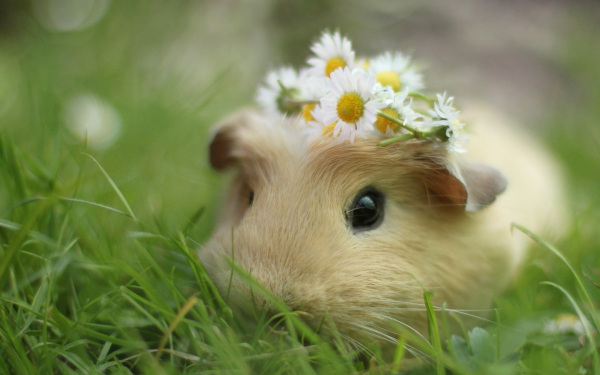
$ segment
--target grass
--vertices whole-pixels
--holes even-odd
[[[559,64],[579,89],[580,98],[548,114],[547,142],[567,163],[576,215],[569,237],[560,244],[550,244],[532,233],[532,259],[510,291],[496,299],[496,313],[491,322],[453,336],[442,336],[453,314],[429,314],[432,331],[428,342],[403,331],[393,359],[385,362],[375,347],[369,357],[345,352],[336,340],[324,341],[281,304],[282,330],[268,328],[266,317],[257,313],[253,330],[234,314],[215,289],[194,253],[210,234],[221,180],[208,170],[204,156],[209,125],[251,94],[249,85],[230,90],[232,66],[224,63],[194,94],[193,102],[181,97],[179,80],[164,80],[159,87],[148,88],[148,78],[135,57],[151,50],[148,43],[133,44],[139,24],[122,22],[133,6],[112,6],[109,20],[89,31],[62,34],[41,29],[28,15],[19,19],[22,27],[0,41],[0,72],[10,72],[10,79],[0,81],[0,128],[0,374],[70,373],[75,374],[301,373],[518,374],[551,374],[600,373],[599,351],[600,255],[598,171],[600,167],[599,134],[596,119],[600,118],[600,50],[585,47],[596,42],[587,32],[565,41]],[[124,125],[120,139],[108,149],[94,148],[91,138],[80,141],[64,127],[64,109],[69,97],[90,91],[117,110]],[[546,333],[545,324],[561,314],[578,315],[585,323],[585,335]],[[135,9],[149,22],[185,17],[186,8]],[[424,361],[405,355],[408,344],[426,353]],[[152,34],[153,41],[167,42],[176,32]],[[256,285],[257,292],[269,294]]]

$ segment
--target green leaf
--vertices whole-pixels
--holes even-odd
[[[493,341],[487,331],[479,327],[476,327],[468,333],[471,349],[474,358],[477,362],[489,364],[493,364],[496,359],[496,353]]]
[[[466,341],[461,337],[456,335],[452,335],[449,342],[449,350],[459,365],[467,369],[474,370],[476,369],[472,361],[472,355]]]

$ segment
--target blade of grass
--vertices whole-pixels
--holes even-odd
[[[92,329],[82,325],[80,325],[75,328],[77,328],[79,337],[87,337],[92,338],[106,342],[106,340],[116,345],[134,350],[142,350],[146,349],[145,344],[138,340],[130,340],[118,338],[113,336],[98,332],[97,326]],[[56,309],[54,308],[49,311],[50,318],[49,323],[58,328],[61,332],[66,333],[70,332],[77,324]],[[117,325],[113,328],[119,328]],[[39,314],[41,318],[41,314]]]
[[[44,278],[31,304],[31,310],[38,312],[42,309],[42,303],[47,301],[49,293],[48,289],[49,285],[47,278]],[[17,337],[21,337],[25,333],[36,318],[36,316],[32,314],[29,314],[29,318],[27,318],[22,326],[20,331],[17,333]]]
[[[51,247],[55,247],[56,245],[55,241],[47,236],[41,233],[36,231],[30,230],[28,234],[30,237]],[[0,219],[0,227],[13,231],[19,231],[23,226],[19,224],[11,221]]]
[[[574,269],[568,261],[562,254],[561,252],[540,237],[519,224],[514,223],[510,226],[518,229],[532,239],[541,246],[556,255],[569,269],[571,273],[574,277],[576,281],[579,291],[582,295],[587,305],[592,311],[592,317],[596,330],[600,330],[600,316],[593,311],[594,307],[594,304],[577,272]]]
[[[48,199],[48,200],[40,202],[33,213],[27,217],[24,223],[16,233],[4,253],[3,257],[0,261],[0,289],[4,288],[5,280],[7,276],[9,268],[14,258],[30,233],[31,230],[37,222],[38,218],[46,212],[55,201],[54,199]]]
[[[219,308],[229,320],[232,318],[232,312],[227,304],[218,291],[212,280],[209,277],[204,267],[196,253],[191,250],[188,245],[184,234],[180,232],[178,238],[173,241],[180,251],[181,250],[187,259],[188,263],[191,267],[196,281],[205,302],[209,304],[212,308]]]
[[[162,268],[156,260],[144,246],[141,242],[137,241],[136,244],[140,252],[137,253],[144,258],[145,262],[151,266],[151,270],[159,277],[163,284],[169,286],[169,289],[174,292],[174,300],[177,305],[185,301],[185,298],[177,288],[174,283],[172,279],[164,272]]]
[[[86,363],[86,361],[76,354],[72,352],[65,350],[61,350],[58,348],[51,348],[50,350],[54,352],[71,364],[77,369],[79,373],[83,374],[87,374],[98,373],[92,369],[94,364]]]
[[[97,365],[104,361],[108,354],[113,344],[112,342],[108,341],[106,341],[102,348],[102,349],[97,359]],[[112,335],[111,333],[111,337],[115,337],[117,333],[113,333]]]
[[[392,372],[397,373],[395,372],[399,372],[401,364],[404,358],[405,354],[405,348],[406,340],[405,336],[400,336],[400,337],[396,346],[392,363]]]
[[[137,310],[151,322],[160,330],[165,330],[166,327],[152,314],[148,310],[140,305],[136,300],[140,300],[144,303],[151,306],[150,301],[144,299],[131,291],[127,288],[121,286],[121,291],[123,294],[123,298],[126,300]]]
[[[61,197],[60,200],[63,201],[75,203],[79,203],[88,205],[104,209],[108,211],[114,212],[128,217],[132,217],[131,214],[112,207],[94,202],[89,201],[75,198],[63,197]]]
[[[439,334],[439,330],[435,313],[431,299],[432,292],[426,290],[424,293],[424,300],[427,314],[429,333],[429,338],[430,342],[433,347],[434,353],[436,357],[436,374],[441,375],[445,375],[445,368],[443,360],[442,362],[443,350],[441,344],[441,340]]]
[[[205,206],[202,206],[188,219],[186,224],[182,232],[187,236],[192,228],[192,227],[196,226],[198,222],[204,214],[205,210]]]
[[[233,281],[234,272],[234,268],[232,266],[230,275],[226,293],[225,300],[226,303],[229,303],[230,294]],[[230,259],[231,264],[234,264],[235,260],[235,256],[234,237],[234,230],[232,227],[231,232],[231,261]]]
[[[593,349],[592,353],[594,360],[594,374],[600,374],[600,358],[598,353],[598,349],[595,342],[592,329],[589,326],[589,322],[586,315],[577,302],[569,292],[561,286],[555,283],[547,281],[545,281],[540,284],[551,286],[559,290],[569,301],[575,310],[581,322],[589,342]]]
[[[25,179],[23,175],[23,168],[21,167],[17,157],[13,143],[2,134],[0,134],[0,167],[1,165],[0,171],[5,172],[4,180],[7,181],[12,182],[13,189],[8,189],[10,193],[15,193],[15,199],[20,200],[27,195]]]
[[[25,347],[26,343],[22,339],[18,339],[14,330],[15,327],[11,320],[10,316],[6,315],[4,306],[0,306],[0,353],[2,354],[0,362],[0,369],[7,370],[1,373],[29,374],[33,374],[37,373],[35,365],[31,360],[29,355],[30,351],[30,347]]]
[[[181,308],[176,315],[169,325],[168,329],[165,332],[159,344],[157,353],[156,358],[159,359],[165,346],[167,341],[179,324],[184,316],[195,306],[199,299],[195,296],[191,296]]]
[[[96,159],[92,156],[88,154],[83,153],[88,157],[96,164],[111,186],[121,201],[124,205],[127,211],[134,221],[140,223],[130,206],[126,199],[116,184],[110,176]]]

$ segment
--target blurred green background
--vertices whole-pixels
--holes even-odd
[[[24,243],[11,266],[11,290],[5,289],[8,314],[22,315],[16,300],[36,304],[37,296],[48,292],[47,304],[74,318],[95,324],[97,315],[86,316],[95,305],[77,305],[96,295],[109,295],[136,276],[135,272],[121,266],[109,271],[101,267],[124,258],[145,270],[149,259],[127,256],[144,248],[130,239],[140,228],[157,234],[173,234],[188,226],[192,247],[208,239],[226,182],[208,167],[207,150],[211,126],[228,113],[253,102],[254,92],[268,70],[284,64],[301,66],[309,54],[309,48],[324,29],[339,30],[351,39],[358,55],[373,55],[385,50],[400,50],[411,54],[424,71],[426,87],[433,92],[446,91],[455,96],[457,104],[476,98],[506,113],[541,139],[564,165],[569,181],[573,223],[570,236],[560,246],[576,266],[598,281],[600,275],[600,1],[462,0],[447,2],[361,0],[221,1],[0,0],[0,209],[0,255],[15,241],[14,225],[36,216],[31,199],[58,195],[127,210],[99,168],[87,154],[97,160],[119,188],[143,226],[100,206],[55,206],[33,228],[54,241]],[[573,288],[572,275],[550,254],[537,248],[536,260],[517,283],[516,290],[500,301],[505,321],[512,323],[546,311],[550,314],[570,309],[562,294],[537,285],[544,279]],[[158,265],[177,268],[182,279],[169,290],[160,277],[147,276],[150,281],[142,289],[148,294],[155,287],[167,296],[183,289],[182,297],[165,297],[165,304],[175,311],[196,288],[188,267],[178,268],[169,262]],[[97,319],[105,322],[133,310],[126,299],[114,305],[103,303]],[[597,305],[600,292],[590,285]],[[159,245],[152,256],[165,257]],[[136,324],[145,328],[148,323],[143,316]],[[167,326],[172,316],[164,313],[163,320]],[[43,289],[47,279],[55,289]],[[39,336],[37,331],[30,332],[33,341]],[[201,324],[212,324],[212,315]],[[178,344],[193,346],[194,340]]]
[[[141,217],[160,216],[177,226],[202,205],[209,209],[204,227],[209,227],[219,189],[214,175],[207,169],[206,150],[210,126],[223,116],[244,105],[252,104],[255,89],[267,70],[283,64],[301,65],[309,53],[308,48],[324,29],[338,29],[348,36],[359,54],[370,55],[386,49],[410,52],[425,69],[426,82],[432,91],[448,91],[460,98],[477,98],[493,104],[549,140],[577,177],[575,193],[579,199],[595,199],[598,171],[589,169],[588,158],[598,162],[598,108],[598,68],[600,46],[600,6],[598,2],[524,1],[461,1],[455,2],[385,1],[192,1],[164,2],[160,1],[60,0],[3,1],[0,6],[0,129],[22,149],[39,159],[53,171],[61,169],[59,182],[68,183],[76,163],[84,163],[83,135],[87,129],[88,151],[108,171]],[[83,179],[93,181],[99,177],[97,171],[87,168]],[[86,187],[96,189],[100,182],[84,183],[79,197],[86,198]],[[100,198],[108,205],[110,196]]]

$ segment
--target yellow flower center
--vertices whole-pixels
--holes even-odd
[[[401,84],[399,76],[397,73],[390,71],[383,71],[376,74],[376,78],[378,82],[382,84],[384,86],[390,86],[392,87],[394,91],[399,91],[401,87]]]
[[[342,68],[346,66],[346,63],[342,58],[338,57],[333,57],[327,61],[325,68],[325,73],[328,78],[332,72],[341,67],[343,67]]]
[[[380,133],[385,133],[388,127],[395,132],[399,128],[398,124],[390,120],[378,115],[374,125]],[[386,108],[381,110],[381,112],[398,119],[399,117],[398,112],[391,108]]]
[[[337,105],[337,113],[339,118],[343,121],[347,123],[356,123],[360,119],[363,114],[364,107],[364,103],[362,99],[358,94],[354,93],[345,93],[339,98]]]
[[[337,123],[338,122],[335,122],[331,124],[322,128],[322,134],[323,136],[328,135],[332,135],[332,133]]]
[[[316,105],[316,103],[312,103],[314,104],[307,104],[303,105],[302,110],[302,115],[305,121],[307,122],[311,121],[315,121],[315,120],[311,112],[312,111],[315,109]]]

